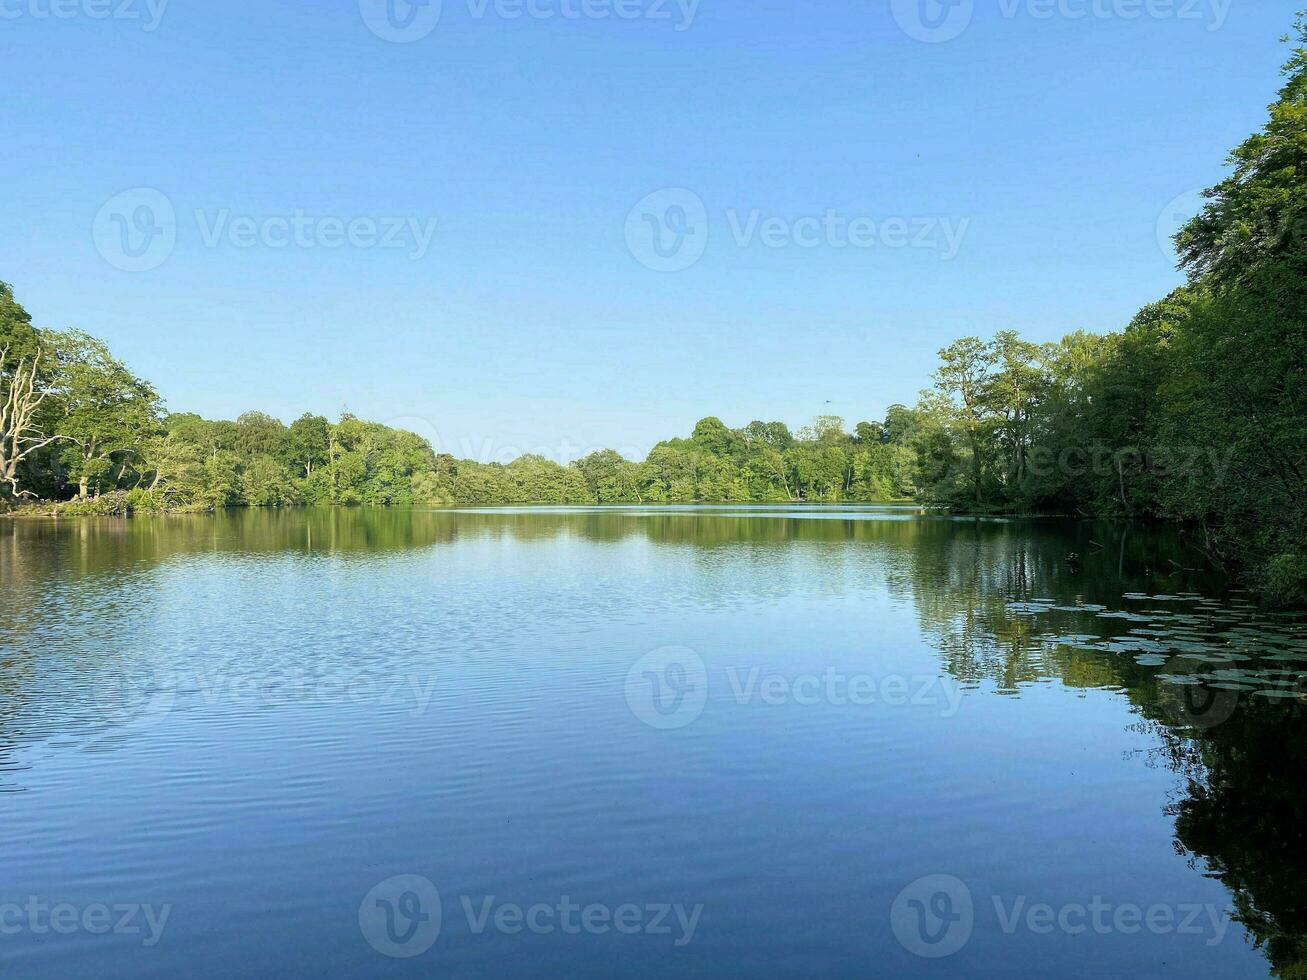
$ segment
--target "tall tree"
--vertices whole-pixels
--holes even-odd
[[[79,331],[53,334],[57,367],[54,393],[61,409],[55,432],[69,444],[62,454],[71,476],[77,482],[79,498],[86,498],[91,486],[110,478],[121,478],[143,442],[160,429],[161,399],[149,383],[135,376],[113,356],[102,342]]]
[[[37,361],[42,346],[39,333],[33,326],[30,315],[16,300],[10,285],[0,280],[0,349],[6,352],[0,360],[0,369],[14,370],[19,360]]]
[[[1209,200],[1201,213],[1175,235],[1182,265],[1194,282],[1201,281],[1219,291],[1246,280],[1253,270],[1268,260],[1287,259],[1300,271],[1307,239],[1307,195],[1303,195],[1303,183],[1307,176],[1307,10],[1295,24],[1295,34],[1284,39],[1298,41],[1283,69],[1286,80],[1270,110],[1266,125],[1235,148],[1229,156],[1230,176],[1204,193]]]
[[[311,477],[315,468],[325,463],[328,459],[329,427],[328,420],[321,416],[306,413],[290,425],[288,436],[290,455],[296,466],[303,469],[305,478]]]
[[[995,369],[986,386],[984,397],[995,416],[1000,442],[1007,455],[1006,475],[1012,487],[1020,487],[1025,480],[1027,455],[1033,438],[1034,409],[1046,395],[1047,379],[1043,364],[1043,351],[1038,345],[1023,340],[1012,330],[998,332],[991,346],[991,355]]]
[[[985,426],[984,405],[990,373],[997,359],[994,350],[976,337],[964,337],[939,352],[942,363],[935,373],[935,384],[938,390],[950,398],[955,409],[957,423],[965,437],[971,453],[971,465],[974,500],[979,507],[983,501],[983,438]]]
[[[19,358],[10,368],[10,352],[8,346],[0,346],[0,491],[22,496],[31,492],[20,489],[18,475],[20,464],[59,439],[59,435],[46,435],[40,426],[41,409],[49,393],[39,382],[41,356],[39,351],[30,358]]]

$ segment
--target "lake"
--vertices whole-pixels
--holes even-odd
[[[1211,575],[1180,532],[1128,523],[951,519],[904,507],[743,507],[267,511],[119,520],[0,521],[0,975],[26,978],[538,976],[1261,977],[1307,964],[1307,790],[1303,789],[1307,634],[1300,619],[1266,614]]]

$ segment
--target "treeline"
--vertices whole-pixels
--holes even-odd
[[[165,412],[156,391],[85,333],[38,331],[6,285],[0,293],[0,495],[78,501],[77,506],[155,509],[307,505],[872,501],[911,498],[968,512],[1019,512],[1167,518],[1187,522],[1197,545],[1216,563],[1249,571],[1258,586],[1284,602],[1307,603],[1307,213],[1307,27],[1299,23],[1285,82],[1265,127],[1232,151],[1230,176],[1210,190],[1206,208],[1176,236],[1188,284],[1143,310],[1123,331],[1102,335],[1078,332],[1054,344],[1034,344],[1007,330],[987,341],[966,337],[943,349],[933,385],[914,407],[895,405],[880,422],[859,422],[849,433],[842,419],[826,416],[794,434],[784,423],[755,421],[739,429],[705,417],[688,437],[664,441],[638,462],[604,450],[565,466],[535,455],[504,465],[455,460],[413,434],[346,416],[335,422],[308,414],[290,424],[253,412],[231,422]]]
[[[109,497],[111,506],[145,510],[250,506],[558,503],[562,504],[905,499],[917,494],[915,450],[877,424],[863,423],[850,435],[839,418],[823,418],[795,435],[781,422],[756,422],[736,431],[713,417],[700,421],[689,438],[663,441],[638,463],[609,450],[595,452],[567,466],[535,454],[505,464],[484,464],[437,453],[421,436],[344,415],[337,423],[308,413],[290,424],[256,411],[232,421],[211,421],[192,414],[168,414],[150,384],[135,376],[98,341],[83,334],[36,330],[8,287],[0,283],[0,349],[5,348],[5,388],[34,406],[0,450],[0,471],[9,495],[92,504]]]
[[[1207,191],[1205,209],[1175,236],[1187,285],[1142,310],[1122,332],[1101,336],[1077,333],[1054,345],[1032,345],[1005,331],[988,344],[966,337],[943,351],[934,389],[921,405],[920,480],[927,496],[970,508],[1157,517],[1179,520],[1194,528],[1194,543],[1219,565],[1247,570],[1264,592],[1287,604],[1307,603],[1307,26],[1300,17],[1285,82],[1264,126],[1230,153],[1228,178]]]
[[[714,417],[699,421],[690,437],[663,441],[641,462],[627,460],[611,450],[593,453],[567,466],[534,454],[506,464],[484,464],[439,454],[420,436],[346,415],[336,422],[308,413],[289,425],[264,413],[248,412],[234,421],[210,421],[193,414],[168,414],[152,385],[137,377],[99,341],[82,333],[37,330],[6,284],[0,283],[0,393],[10,405],[0,443],[0,494],[80,503],[83,509],[207,509],[242,506],[556,503],[560,504],[905,499],[917,494],[915,450],[907,443],[906,409],[896,407],[886,425],[861,422],[850,435],[839,418],[822,418],[795,435],[781,422],[758,422],[733,430]]]

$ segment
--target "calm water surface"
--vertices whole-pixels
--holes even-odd
[[[1197,557],[1175,533],[1126,524],[950,520],[903,508],[690,508],[258,512],[120,521],[0,522],[0,977],[861,976],[1116,977],[1301,975],[1307,962],[1304,684],[1307,636],[1297,619],[1265,615],[1197,570]]]

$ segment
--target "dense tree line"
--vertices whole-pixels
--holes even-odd
[[[37,330],[8,287],[0,283],[0,495],[77,501],[79,506],[149,509],[308,505],[866,501],[913,498],[962,510],[1154,517],[1182,520],[1195,529],[1196,544],[1218,563],[1249,569],[1263,587],[1287,601],[1307,602],[1307,279],[1307,193],[1307,27],[1300,22],[1284,85],[1264,127],[1232,152],[1230,176],[1209,191],[1205,209],[1176,236],[1188,283],[1140,312],[1123,331],[1102,335],[1078,332],[1052,344],[1034,344],[1005,329],[990,340],[964,337],[943,350],[933,385],[914,407],[894,405],[881,422],[860,422],[848,433],[842,419],[824,416],[795,434],[783,423],[755,421],[739,429],[705,417],[687,437],[661,442],[640,462],[603,450],[564,466],[537,455],[506,464],[480,464],[437,453],[422,438],[346,415],[336,422],[308,414],[290,424],[256,412],[225,422],[166,412],[152,385],[136,377],[97,340],[82,333]]]
[[[923,398],[919,419],[920,478],[927,496],[970,508],[1162,517],[1184,521],[1197,530],[1196,543],[1217,563],[1251,569],[1263,588],[1288,602],[1307,603],[1307,133],[1307,26],[1300,20],[1285,81],[1265,126],[1231,152],[1229,177],[1206,192],[1207,205],[1175,238],[1188,283],[1145,309],[1122,331],[1104,336],[1076,333],[1056,344],[1032,345],[1005,331],[987,343],[968,337],[943,350],[934,392]]]
[[[93,511],[97,502],[135,509],[217,508],[237,506],[558,503],[653,503],[710,501],[880,500],[913,497],[916,453],[902,440],[887,439],[880,424],[863,423],[850,435],[839,418],[821,418],[795,435],[781,422],[756,422],[736,431],[713,417],[700,421],[689,438],[663,441],[640,463],[608,450],[593,453],[567,466],[534,454],[506,464],[483,464],[438,453],[421,436],[344,415],[336,423],[309,413],[289,424],[255,411],[231,421],[211,421],[192,414],[167,414],[152,386],[136,377],[99,342],[83,334],[36,331],[6,285],[0,284],[7,347],[6,390],[29,393],[36,408],[0,452],[11,474],[5,485],[9,495],[76,501]]]

